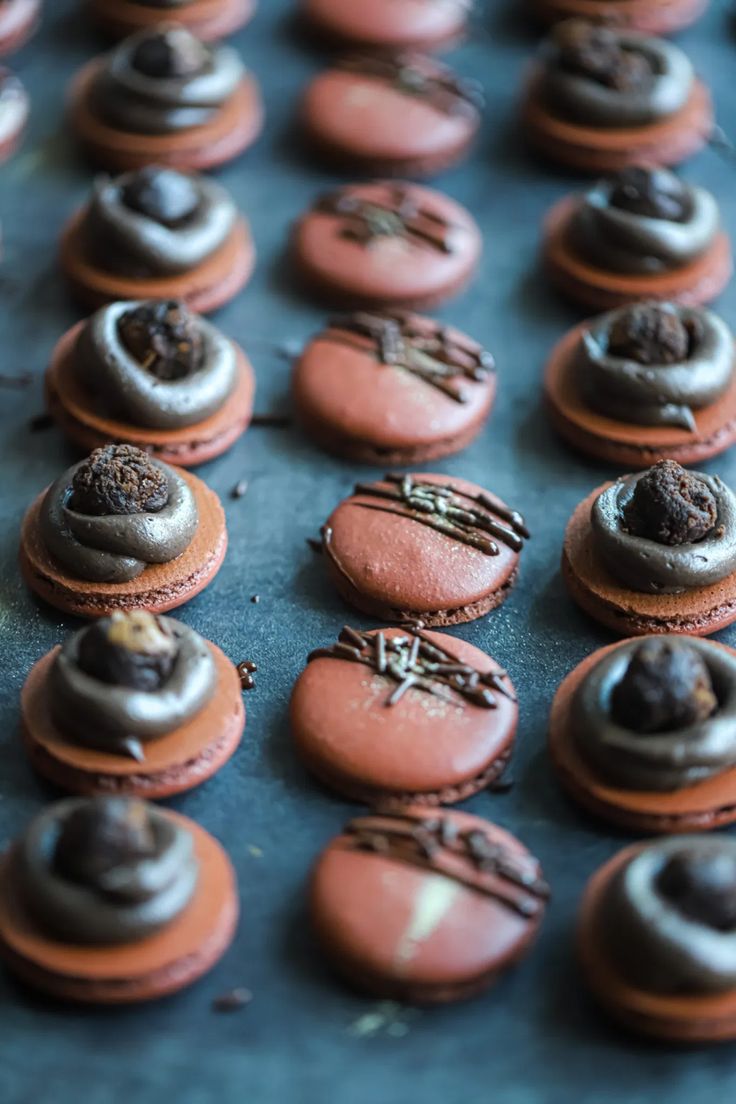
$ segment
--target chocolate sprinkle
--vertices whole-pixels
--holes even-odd
[[[450,254],[454,251],[449,239],[450,225],[444,217],[419,205],[408,189],[400,185],[390,187],[390,198],[386,202],[370,201],[351,193],[349,189],[342,188],[321,196],[315,204],[314,211],[340,217],[345,221],[341,235],[368,247],[381,237],[404,237],[443,253]]]

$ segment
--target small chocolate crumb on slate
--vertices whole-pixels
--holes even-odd
[[[38,432],[50,429],[54,424],[53,419],[49,413],[44,412],[37,415],[29,420],[28,427],[31,432]]]
[[[490,783],[487,787],[488,791],[495,794],[504,794],[509,792],[515,787],[515,781],[513,777],[503,773],[501,776]]]
[[[286,414],[255,414],[251,420],[251,426],[255,427],[283,429],[289,428],[292,424],[292,419],[290,415]]]
[[[241,689],[245,691],[255,689],[255,680],[253,676],[258,670],[257,664],[253,661],[249,660],[244,660],[237,664],[237,670],[241,683]]]
[[[256,594],[254,594],[250,599],[252,604],[258,604],[260,601],[260,595]]]
[[[231,499],[238,500],[246,495],[249,485],[248,480],[242,479],[232,489],[230,493]]]
[[[217,1012],[231,1012],[239,1010],[249,1004],[253,999],[253,994],[249,989],[242,987],[237,987],[218,996],[212,1002],[212,1009]]]

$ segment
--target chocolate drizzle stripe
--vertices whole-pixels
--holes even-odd
[[[385,81],[402,93],[422,99],[441,112],[451,115],[461,114],[474,115],[484,104],[482,89],[478,82],[461,78],[445,67],[439,68],[434,73],[426,71],[416,64],[411,56],[401,55],[394,57],[372,57],[367,55],[347,57],[337,62],[337,68],[346,72],[375,77]]]
[[[344,220],[340,235],[368,246],[381,237],[404,237],[416,244],[447,254],[455,252],[449,240],[450,223],[443,216],[418,204],[409,190],[400,186],[392,186],[388,191],[388,199],[384,201],[366,199],[346,189],[340,189],[317,198],[314,211],[336,216]]]

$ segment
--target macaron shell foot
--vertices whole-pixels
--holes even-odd
[[[256,0],[193,0],[176,10],[176,21],[185,26],[202,41],[213,42],[228,37],[247,24],[255,12]],[[144,29],[155,26],[161,22],[163,13],[160,7],[154,7],[131,0],[90,0],[88,5],[91,17],[104,32],[116,38],[123,38]]]

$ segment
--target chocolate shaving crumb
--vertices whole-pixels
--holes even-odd
[[[260,601],[260,595],[256,594],[253,594],[250,599],[252,604],[258,604]]]
[[[253,993],[248,989],[244,987],[237,987],[223,993],[214,999],[212,1003],[212,1009],[217,1012],[229,1012],[238,1011],[252,1002],[253,998]]]
[[[236,500],[244,497],[247,492],[249,485],[248,481],[243,479],[233,486],[230,492],[230,498]]]
[[[255,680],[253,676],[258,670],[257,664],[253,661],[249,660],[239,662],[236,668],[241,682],[241,689],[245,691],[251,690],[255,688]]]

